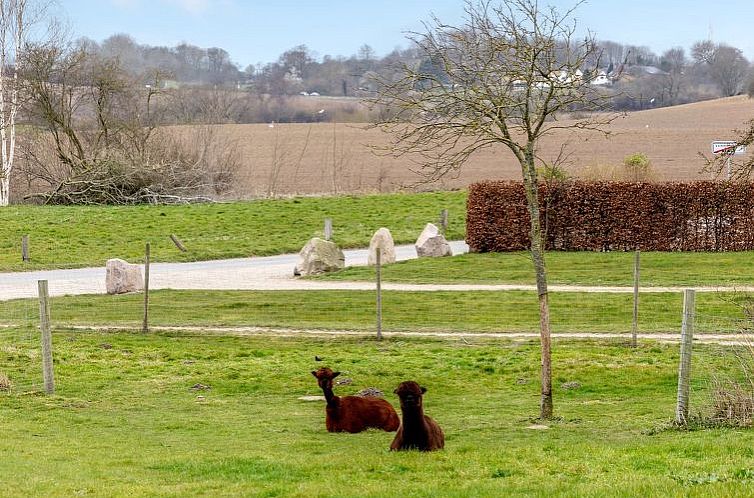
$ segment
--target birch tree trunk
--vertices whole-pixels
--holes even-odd
[[[13,168],[15,156],[16,134],[15,123],[18,110],[18,77],[21,60],[20,53],[23,48],[26,32],[26,8],[27,0],[0,0],[0,206],[8,206],[10,198],[10,179]],[[10,64],[12,56],[12,77],[8,76],[6,69]]]

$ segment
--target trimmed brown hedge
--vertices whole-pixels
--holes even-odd
[[[731,251],[754,250],[754,183],[740,183],[701,181],[688,183],[569,182],[540,186],[541,221],[546,232],[545,243],[547,249],[558,250],[624,251],[637,249],[659,251]],[[530,220],[522,182],[484,182],[470,185],[467,206],[467,242],[473,252],[503,252],[529,249]]]

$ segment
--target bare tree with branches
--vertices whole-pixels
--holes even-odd
[[[385,108],[385,117],[375,125],[392,134],[393,140],[386,152],[395,155],[418,155],[418,172],[425,181],[433,182],[445,176],[459,174],[461,166],[476,152],[484,148],[504,146],[512,152],[520,163],[530,218],[531,254],[535,271],[540,314],[541,362],[541,395],[540,418],[552,418],[551,347],[547,278],[538,192],[537,164],[542,163],[537,151],[539,140],[557,130],[592,130],[606,133],[605,128],[617,115],[605,112],[609,98],[581,77],[585,69],[590,70],[599,65],[599,50],[592,36],[577,37],[573,8],[562,13],[552,7],[542,8],[536,0],[509,0],[499,6],[487,0],[476,1],[468,0],[465,7],[465,22],[458,26],[446,25],[436,18],[425,25],[426,33],[413,33],[410,37],[424,58],[419,66],[402,66],[393,80],[380,79],[378,96],[371,103]]]
[[[206,201],[229,190],[233,174],[238,164],[237,145],[221,140],[210,126],[195,126],[196,136],[189,138],[160,125],[163,121],[165,101],[161,91],[161,73],[155,72],[134,77],[124,72],[117,58],[104,58],[58,39],[51,39],[44,43],[28,45],[23,58],[23,90],[26,97],[25,114],[35,126],[27,135],[23,149],[23,168],[29,184],[35,191],[24,196],[37,202],[65,204],[111,204],[164,203]]]

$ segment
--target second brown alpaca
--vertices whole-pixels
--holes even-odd
[[[415,449],[422,451],[432,451],[444,448],[444,434],[439,425],[431,418],[423,413],[423,395],[427,390],[414,381],[406,381],[401,383],[394,392],[399,396],[402,413],[402,422],[390,447],[390,451],[397,451]]]

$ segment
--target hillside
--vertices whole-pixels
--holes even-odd
[[[243,197],[277,194],[343,193],[361,191],[387,191],[415,183],[419,177],[410,170],[416,166],[410,158],[394,159],[373,154],[367,145],[386,145],[389,138],[377,130],[369,130],[363,125],[317,123],[313,124],[282,124],[224,125],[219,128],[220,133],[238,144],[242,157],[236,196]],[[543,141],[540,155],[548,161],[556,157],[562,143],[567,141],[572,152],[567,168],[571,173],[595,175],[595,170],[620,165],[626,156],[635,153],[645,153],[651,160],[657,180],[683,180],[704,178],[700,171],[704,163],[698,153],[707,153],[713,140],[733,139],[735,130],[754,117],[754,100],[743,96],[635,112],[615,121],[610,129],[611,137],[607,138],[596,134],[554,134]],[[501,147],[480,152],[466,166],[458,178],[446,180],[433,188],[457,188],[482,179],[514,179],[520,177],[520,169],[511,153]]]

